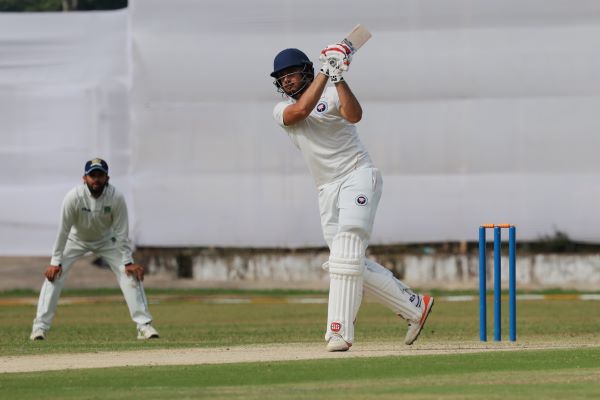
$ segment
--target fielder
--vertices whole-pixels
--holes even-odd
[[[342,75],[351,63],[351,50],[343,44],[334,44],[323,50],[320,59],[323,63],[316,77],[312,63],[302,51],[292,48],[281,51],[274,59],[274,69],[271,75],[277,90],[287,97],[275,106],[273,114],[276,121],[286,132],[296,146],[300,149],[318,188],[322,230],[330,251],[329,261],[323,266],[330,274],[328,317],[325,337],[328,351],[347,351],[354,342],[354,322],[362,300],[363,289],[409,323],[405,343],[410,346],[418,337],[434,304],[433,297],[414,293],[403,283],[395,278],[389,270],[364,256],[371,234],[374,219],[382,191],[382,178],[359,139],[355,124],[361,120],[362,108]],[[327,88],[328,80],[335,84]]]
[[[131,318],[137,325],[138,339],[158,338],[159,334],[151,325],[152,321],[142,283],[144,276],[144,267],[134,263],[131,246],[128,235],[128,220],[127,207],[123,195],[109,184],[108,165],[104,160],[97,158],[85,163],[84,184],[76,187],[67,193],[63,201],[60,225],[51,260],[44,274],[46,278],[40,292],[36,316],[33,322],[30,340],[44,340],[52,322],[61,291],[74,261],[89,252],[93,253],[107,261],[116,276],[129,309]]]

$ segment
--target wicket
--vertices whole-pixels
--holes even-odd
[[[501,341],[501,233],[501,229],[506,228],[509,232],[509,341],[516,341],[516,227],[509,224],[484,224],[479,227],[479,279],[480,313],[480,341],[487,341],[487,308],[486,299],[487,291],[486,284],[487,280],[486,273],[486,229],[490,228],[494,230],[494,341]]]

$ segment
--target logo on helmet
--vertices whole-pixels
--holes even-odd
[[[328,104],[326,101],[322,100],[317,104],[316,109],[315,109],[317,113],[323,113],[327,111],[328,109]]]
[[[357,196],[355,200],[356,204],[360,206],[366,206],[368,202],[368,198],[364,195],[360,194],[362,195]]]

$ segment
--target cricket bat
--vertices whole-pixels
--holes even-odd
[[[358,23],[354,28],[342,41],[342,43],[348,46],[351,50],[351,54],[356,53],[372,36],[370,32],[362,25]]]

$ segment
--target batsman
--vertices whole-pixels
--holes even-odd
[[[41,289],[30,340],[44,340],[51,325],[61,292],[73,263],[89,251],[106,260],[117,279],[126,301],[131,318],[137,325],[138,339],[158,338],[159,334],[151,324],[152,320],[142,283],[144,276],[144,268],[135,263],[132,257],[132,248],[129,240],[128,215],[124,196],[113,186],[109,184],[108,165],[104,160],[97,158],[86,162],[84,169],[83,184],[77,186],[67,193],[63,201],[60,224],[50,263],[44,274],[46,278]]]
[[[411,345],[418,337],[434,304],[432,297],[415,293],[384,267],[364,257],[371,236],[375,215],[382,192],[382,177],[358,137],[356,125],[362,118],[362,108],[343,76],[351,64],[353,49],[343,42],[327,46],[320,54],[321,67],[316,75],[312,63],[304,52],[294,48],[285,49],[276,55],[272,75],[277,90],[285,98],[274,107],[274,118],[301,152],[318,189],[318,197],[323,235],[330,249],[329,261],[322,266],[329,272],[330,280],[327,323],[325,337],[327,351],[347,351],[354,343],[354,324],[362,300],[363,290],[409,323],[404,344]]]

